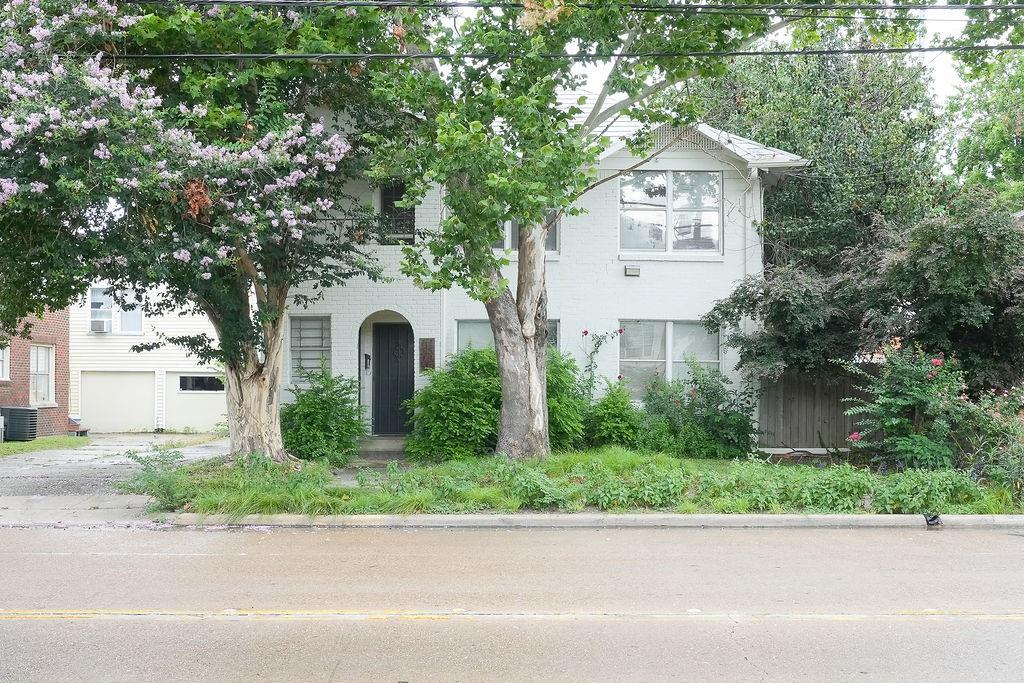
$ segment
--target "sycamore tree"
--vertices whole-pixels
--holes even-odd
[[[6,38],[0,56],[0,318],[5,335],[21,332],[25,315],[70,303],[95,279],[106,279],[126,307],[138,297],[149,312],[200,311],[210,317],[218,338],[172,338],[206,360],[219,360],[225,367],[232,451],[285,459],[277,410],[281,381],[284,313],[290,299],[301,306],[316,295],[294,296],[297,285],[313,285],[312,292],[376,270],[340,226],[366,219],[359,207],[339,201],[345,184],[362,171],[358,155],[346,137],[303,112],[318,103],[298,80],[262,78],[242,67],[192,70],[165,66],[151,73],[115,64],[104,55],[82,57],[83,47],[165,38],[191,17],[182,8],[157,18],[121,13],[112,3],[74,0],[14,0],[3,23]],[[377,13],[365,25],[351,20],[367,41],[397,49],[398,41],[390,19]],[[241,16],[225,27],[262,34],[286,20],[290,31],[302,32],[302,18],[284,16],[260,25]],[[257,86],[232,100],[230,78],[241,75],[256,80]],[[349,85],[363,74],[352,70]],[[147,32],[130,36],[133,27]]]
[[[404,270],[426,289],[461,287],[485,305],[494,335],[502,385],[502,407],[496,452],[512,457],[540,456],[549,452],[545,365],[547,329],[544,247],[547,232],[562,214],[579,212],[573,202],[607,178],[596,178],[592,167],[607,142],[602,132],[620,116],[629,116],[649,124],[631,142],[631,149],[643,159],[659,151],[650,147],[652,127],[662,122],[692,123],[692,110],[661,106],[670,100],[656,96],[689,79],[722,74],[727,62],[719,56],[676,53],[740,50],[791,26],[810,38],[819,21],[802,11],[799,28],[783,10],[739,12],[693,11],[669,6],[637,12],[636,3],[619,0],[599,0],[578,8],[560,0],[524,0],[426,23],[422,33],[411,34],[408,51],[429,51],[451,56],[439,62],[424,61],[418,68],[383,74],[377,88],[408,121],[411,132],[398,138],[374,137],[376,177],[403,176],[409,188],[406,201],[412,205],[434,186],[442,191],[445,213],[437,229],[426,232],[422,245],[407,249]],[[501,269],[510,260],[491,246],[502,237],[504,224],[515,219],[520,224],[515,285],[505,281]],[[596,94],[564,106],[560,97],[581,87],[593,71],[606,73]]]

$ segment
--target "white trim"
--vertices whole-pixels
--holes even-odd
[[[29,405],[32,407],[53,407],[57,406],[55,386],[55,371],[56,349],[55,345],[49,344],[43,344],[31,343],[29,351]],[[33,362],[32,358],[33,350],[38,348],[44,348],[48,349],[48,362],[49,366],[48,371],[48,400],[41,402],[32,402],[33,373],[32,366]]]
[[[720,170],[652,169],[648,170],[640,168],[629,173],[660,173],[665,175],[666,181],[665,208],[660,211],[656,209],[634,209],[632,210],[654,214],[662,213],[666,219],[664,231],[664,247],[660,249],[630,249],[622,246],[622,219],[623,215],[622,184],[625,173],[617,177],[618,192],[616,201],[619,259],[625,260],[634,255],[656,256],[655,260],[699,261],[708,260],[724,261],[725,247],[725,184],[724,171]],[[675,233],[675,212],[698,212],[702,209],[678,209],[674,208],[675,178],[676,173],[683,174],[715,174],[718,178],[718,244],[716,249],[702,249],[686,250],[674,248],[674,240],[669,237]]]
[[[7,348],[0,348],[0,381],[10,381],[10,367],[11,347],[9,342]]]

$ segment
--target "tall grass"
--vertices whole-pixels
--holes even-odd
[[[763,461],[682,460],[659,454],[643,454],[616,446],[596,450],[560,453],[541,460],[517,462],[501,458],[473,458],[402,470],[393,462],[385,472],[361,470],[356,487],[335,485],[330,470],[321,463],[277,464],[259,456],[182,465],[173,453],[138,458],[142,468],[125,486],[129,491],[153,495],[155,509],[232,515],[291,513],[307,515],[393,513],[513,512],[520,510],[578,511],[588,509],[615,511],[671,510],[680,512],[957,513],[1002,513],[1018,511],[1009,493],[985,486],[963,472],[911,470],[884,476],[849,465],[826,467],[772,465]]]

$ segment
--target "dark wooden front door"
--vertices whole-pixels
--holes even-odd
[[[372,393],[373,431],[377,434],[408,434],[407,414],[403,402],[412,396],[414,391],[414,337],[411,325],[404,323],[374,323],[373,328],[373,386]]]

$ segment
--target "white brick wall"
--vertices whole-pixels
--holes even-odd
[[[619,254],[618,179],[609,181],[581,198],[584,215],[562,218],[559,254],[548,259],[549,318],[560,320],[560,347],[583,363],[588,347],[582,329],[601,332],[617,329],[621,319],[697,321],[719,299],[727,295],[740,278],[761,268],[761,252],[754,225],[761,217],[761,183],[739,159],[685,148],[671,148],[640,170],[714,170],[723,172],[725,211],[722,255],[683,261],[674,255]],[[332,319],[332,364],[335,372],[358,377],[365,388],[371,380],[370,372],[362,367],[359,331],[367,317],[379,311],[395,311],[411,323],[417,343],[421,337],[435,337],[438,362],[456,349],[457,320],[486,318],[484,306],[459,289],[437,294],[423,291],[399,274],[401,247],[379,247],[378,254],[391,281],[374,283],[363,277],[326,292],[323,300],[305,310],[292,311],[297,315],[330,315]],[[618,374],[618,345],[607,344],[598,357],[598,374],[611,378]],[[417,223],[421,226],[436,222],[440,214],[439,194],[434,192],[417,208]],[[605,177],[636,162],[624,150],[602,161],[599,173]],[[723,348],[722,368],[730,372],[737,360],[734,353]],[[625,277],[626,264],[640,266],[640,277]],[[505,272],[514,286],[515,262]],[[423,386],[424,376],[419,372],[417,353],[417,387]]]

